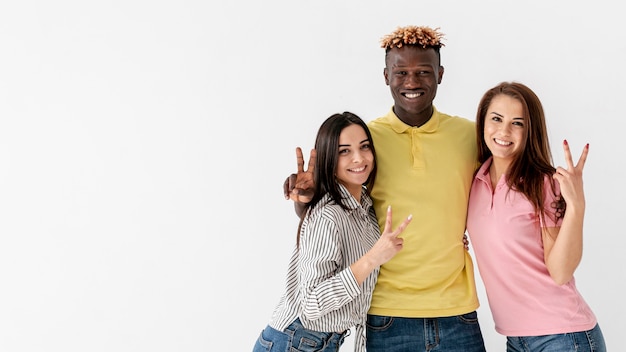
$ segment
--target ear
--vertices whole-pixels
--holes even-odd
[[[389,85],[389,70],[388,72],[386,66],[383,70],[383,76],[385,76],[385,84],[388,85]]]
[[[441,84],[444,73],[444,68],[443,66],[439,66],[438,79],[438,84]]]
[[[443,79],[443,73],[444,69],[443,66],[439,66],[439,77],[437,77],[437,84],[441,84],[441,82]]]
[[[384,79],[385,79],[385,83],[388,87],[389,86],[388,69],[385,67],[383,71]]]

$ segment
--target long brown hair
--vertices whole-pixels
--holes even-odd
[[[543,218],[544,210],[544,186],[545,178],[549,177],[553,194],[559,199],[554,205],[555,221],[564,215],[565,207],[565,202],[560,195],[556,195],[555,188],[555,181],[551,178],[555,171],[546,126],[544,110],[538,96],[526,85],[516,82],[503,82],[488,90],[484,95],[479,104],[476,117],[476,129],[479,163],[483,163],[493,155],[484,141],[484,130],[486,114],[492,100],[499,95],[506,95],[521,102],[524,121],[526,125],[523,150],[513,159],[506,176],[506,181],[509,188],[521,192],[533,205],[536,212]]]

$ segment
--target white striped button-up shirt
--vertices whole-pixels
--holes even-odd
[[[270,325],[281,332],[299,317],[304,327],[311,330],[327,332],[342,332],[356,325],[355,344],[355,351],[365,351],[365,326],[366,318],[379,269],[374,270],[360,287],[349,266],[365,254],[380,237],[380,231],[372,205],[372,201],[363,188],[360,205],[344,187],[340,185],[345,204],[349,210],[347,211],[333,201],[328,194],[309,210],[302,225],[300,239],[300,248],[294,250],[288,268],[286,290],[274,312]]]

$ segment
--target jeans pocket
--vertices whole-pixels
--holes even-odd
[[[379,331],[385,330],[389,328],[393,323],[393,318],[386,316],[368,315],[367,317],[366,326],[368,330]]]
[[[459,320],[460,320],[465,323],[470,324],[474,324],[478,323],[477,312],[475,311],[472,312],[464,314],[458,316]]]
[[[327,345],[330,338],[332,334],[330,333],[314,331],[308,329],[302,328],[296,330],[294,335],[292,344],[291,351],[306,352],[310,352],[323,351]]]
[[[260,352],[264,351],[268,352],[272,350],[273,342],[264,338],[262,334],[266,331],[264,329],[260,334],[254,347],[253,352]]]

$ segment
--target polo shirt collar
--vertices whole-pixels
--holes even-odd
[[[423,125],[419,127],[414,127],[406,124],[400,120],[394,112],[392,107],[386,117],[392,128],[396,133],[403,133],[410,128],[416,128],[420,131],[426,133],[431,133],[435,132],[438,128],[441,120],[441,115],[433,105],[433,113],[430,119]]]
[[[492,164],[493,156],[490,156],[481,166],[476,174],[475,178],[484,182],[491,184],[491,181],[489,173],[489,169],[491,164]]]

